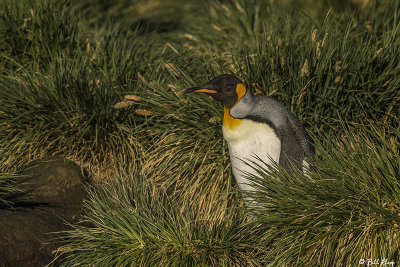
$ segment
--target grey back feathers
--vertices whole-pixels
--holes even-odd
[[[302,124],[287,108],[275,99],[261,95],[253,96],[249,89],[242,98],[230,111],[231,116],[236,118],[247,119],[257,122],[268,124],[274,130],[281,141],[281,152],[279,162],[280,165],[289,170],[293,165],[300,166],[307,157],[312,157],[314,154],[314,149],[312,140]]]

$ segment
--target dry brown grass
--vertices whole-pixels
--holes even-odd
[[[182,211],[187,206],[189,206],[204,219],[218,221],[222,219],[225,215],[226,210],[230,205],[237,200],[229,173],[230,163],[229,165],[227,156],[223,157],[224,163],[222,163],[218,160],[209,162],[213,158],[222,158],[210,148],[210,153],[200,156],[196,148],[196,144],[183,142],[179,145],[173,141],[177,139],[177,133],[167,133],[141,156],[142,162],[140,171],[143,176],[148,178],[156,190],[165,190],[171,196],[181,203]]]

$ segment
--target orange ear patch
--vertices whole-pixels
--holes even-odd
[[[235,104],[245,95],[247,90],[244,84],[240,83],[238,85],[237,83],[236,90],[238,97],[237,102]]]
[[[199,90],[195,90],[195,92],[204,93],[211,93],[212,94],[218,92],[216,90],[206,89],[197,89]]]
[[[235,127],[240,124],[242,120],[241,119],[237,119],[231,116],[230,113],[230,108],[228,108],[224,107],[224,111],[223,124],[224,125],[231,129]],[[246,93],[247,90],[244,84],[240,83],[236,85],[236,90],[238,98],[235,104],[236,105],[239,101]]]

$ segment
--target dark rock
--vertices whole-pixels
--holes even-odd
[[[53,261],[54,257],[52,251],[58,248],[56,241],[57,234],[52,233],[69,229],[58,216],[54,213],[44,210],[18,211],[0,210],[0,266],[43,266]],[[53,264],[58,265],[58,260]]]
[[[14,204],[12,208],[0,210],[0,267],[7,266],[43,266],[53,261],[54,257],[53,251],[59,247],[60,243],[55,241],[63,236],[54,232],[68,230],[69,226],[65,222],[74,223],[79,221],[82,211],[82,201],[86,196],[86,192],[84,186],[88,181],[81,169],[77,165],[67,161],[60,157],[49,157],[36,162],[20,174],[28,177],[25,181],[29,184],[27,188],[28,193],[18,199],[13,200]],[[57,266],[59,262],[55,261],[53,265]]]
[[[71,205],[80,205],[85,192],[83,184],[88,182],[83,172],[79,166],[60,157],[48,157],[34,163],[20,174],[31,178],[27,180],[30,188],[28,196],[31,201],[40,202],[45,202],[51,204],[56,204],[63,203]]]

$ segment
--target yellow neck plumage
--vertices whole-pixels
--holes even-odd
[[[230,113],[230,108],[224,107],[224,114],[223,121],[223,125],[226,126],[231,129],[235,127],[241,123],[242,119],[237,119],[231,116]],[[246,88],[244,84],[240,83],[236,85],[236,90],[238,98],[235,104],[235,106],[246,93]]]

